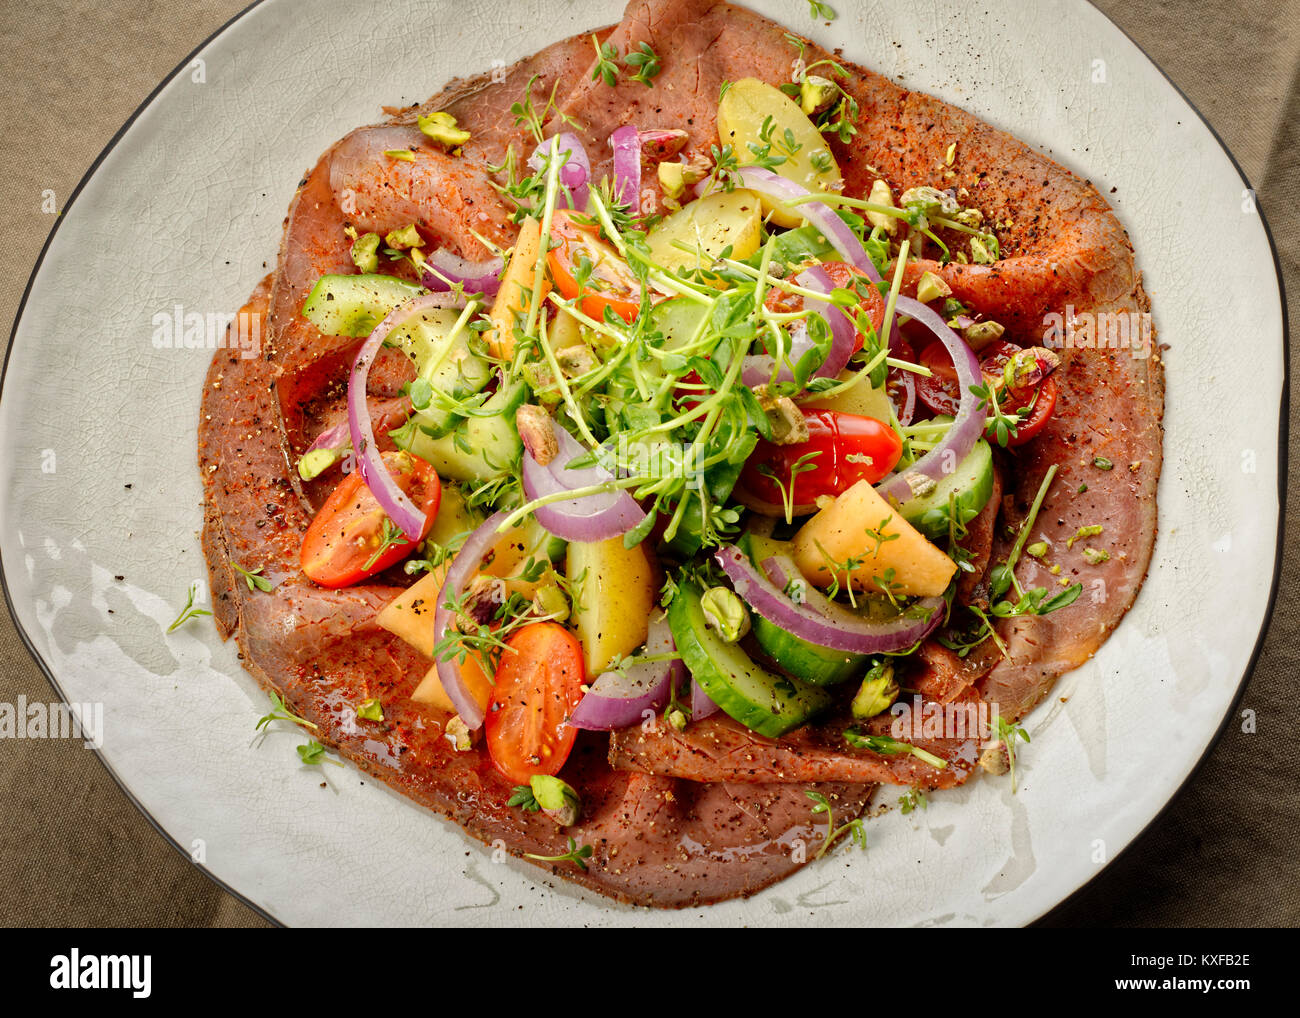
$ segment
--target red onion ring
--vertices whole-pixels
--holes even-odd
[[[451,290],[453,284],[461,284],[466,294],[482,293],[486,296],[494,296],[500,287],[500,276],[504,267],[504,259],[498,256],[476,262],[465,259],[445,249],[438,249],[431,253],[425,261],[438,272],[424,269],[421,274],[423,285],[436,292],[446,292]]]
[[[896,412],[900,425],[905,427],[911,425],[915,417],[917,397],[917,389],[915,373],[907,370],[900,370],[897,379],[898,385],[903,389],[903,402]]]
[[[577,136],[568,132],[563,132],[540,143],[529,158],[526,164],[535,172],[541,170],[550,156],[553,142],[558,146],[558,155],[562,162],[559,171],[559,181],[572,197],[573,209],[580,212],[585,211],[588,203],[591,164],[584,146]],[[568,204],[562,193],[557,199],[557,207],[564,207]]]
[[[625,490],[617,489],[609,492],[554,502],[535,509],[535,518],[548,532],[564,540],[590,542],[610,539],[631,530],[645,519],[645,513]],[[567,470],[567,464],[587,454],[587,450],[564,429],[556,425],[555,432],[559,446],[559,454],[546,466],[542,466],[527,449],[523,452],[522,477],[525,494],[531,500],[578,488],[601,484],[614,480],[614,475],[598,464],[579,469]]]
[[[773,556],[765,559],[761,571],[745,553],[732,544],[719,549],[714,555],[738,593],[760,616],[787,632],[810,643],[838,651],[866,654],[895,652],[909,648],[933,631],[942,622],[944,602],[939,596],[922,599],[917,605],[931,609],[928,619],[912,618],[902,615],[883,621],[872,620],[828,599],[806,581],[792,559],[787,556]],[[804,600],[797,604],[783,592],[793,578],[804,582]]]
[[[797,205],[787,206],[792,213],[802,216],[825,236],[827,240],[843,258],[874,282],[881,282],[881,276],[853,230],[827,204],[820,202],[804,202]],[[810,193],[807,189],[770,170],[755,165],[739,168],[738,174],[746,188],[762,193],[779,202],[786,203],[793,199],[804,197]]]
[[[691,684],[691,721],[703,720],[717,713],[721,709],[703,690],[693,678]]]
[[[642,159],[640,133],[634,125],[626,125],[615,130],[608,139],[613,155],[614,197],[620,204],[628,206],[634,215],[640,213],[641,165]]]
[[[892,475],[874,487],[888,501],[905,502],[916,493],[909,479],[919,477],[937,481],[946,476],[945,466],[961,462],[982,435],[987,414],[977,411],[978,399],[970,389],[982,383],[982,373],[976,355],[934,309],[912,298],[899,296],[896,303],[896,312],[911,318],[928,328],[945,346],[954,364],[961,393],[959,405],[953,422],[941,441],[928,453],[903,471]]]
[[[856,329],[843,310],[830,302],[804,298],[804,307],[815,311],[826,321],[831,331],[832,341],[825,360],[813,373],[813,377],[837,377],[848,363],[854,352]],[[742,369],[742,381],[751,388],[770,381],[776,364],[774,357],[768,353],[746,356]],[[807,335],[806,324],[799,322],[800,328],[792,335],[786,363],[781,364],[776,376],[778,381],[792,381],[794,376],[789,364],[797,364],[802,355],[814,345]],[[795,282],[802,287],[829,295],[833,289],[832,280],[821,266],[814,265],[807,268],[797,276]]]
[[[349,434],[363,481],[394,524],[410,539],[418,540],[423,532],[426,517],[400,488],[385,466],[375,441],[367,397],[367,383],[370,367],[387,336],[397,327],[413,316],[434,308],[460,308],[465,306],[465,298],[446,293],[416,295],[391,311],[375,328],[359,349],[350,371],[347,401]]]
[[[645,662],[637,662],[634,656],[625,670],[604,672],[593,682],[568,721],[572,727],[588,730],[607,731],[641,724],[645,710],[656,711],[667,703],[671,691],[686,674],[684,664],[680,659]],[[644,651],[645,656],[675,653],[676,649],[666,614],[661,612],[651,619]]]
[[[469,535],[453,559],[446,573],[433,620],[435,645],[444,638],[453,620],[453,612],[448,605],[458,603],[468,582],[477,571],[484,557],[501,538],[496,529],[510,514],[502,510],[490,517]],[[461,719],[470,730],[475,730],[483,724],[485,714],[463,681],[453,653],[449,659],[437,658],[436,665],[439,680]]]
[[[344,447],[350,440],[350,421],[346,416],[333,426],[320,433],[317,437],[304,452],[303,456],[316,451],[325,450],[333,451]]]

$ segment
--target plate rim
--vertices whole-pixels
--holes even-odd
[[[1267,604],[1251,653],[1222,719],[1197,760],[1162,805],[1113,857],[1080,886],[1024,923],[1026,927],[1037,924],[1053,912],[1075,901],[1134,847],[1169,810],[1203,768],[1234,716],[1259,661],[1275,612],[1280,590],[1285,534],[1289,455],[1290,363],[1290,331],[1285,280],[1278,249],[1263,206],[1257,203],[1256,210],[1272,256],[1282,328],[1283,371],[1279,407],[1277,467],[1278,516],[1275,536],[1273,569]],[[3,398],[10,360],[28,299],[50,247],[75,200],[122,138],[165,88],[197,55],[266,0],[253,0],[200,41],[156,85],[108,140],[74,187],[42,245],[18,303],[0,371],[0,400]],[[1197,105],[1140,43],[1092,0],[1083,0],[1142,55],[1197,117],[1226,156],[1244,185],[1253,193],[1258,194],[1233,152]],[[3,557],[0,552],[0,584],[9,618],[25,649],[61,700],[67,701],[53,670],[37,649],[14,608]],[[160,836],[186,860],[191,854],[166,830],[117,773],[98,747],[91,750],[114,783]],[[206,878],[275,927],[287,924],[203,865],[198,867]]]

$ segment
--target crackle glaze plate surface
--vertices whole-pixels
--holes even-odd
[[[211,351],[155,348],[158,314],[234,312],[275,258],[283,215],[302,171],[350,128],[379,119],[379,106],[424,100],[452,77],[515,61],[553,40],[621,18],[621,3],[568,0],[333,1],[328,18],[306,2],[266,0],[234,21],[178,68],[105,153],[67,209],[36,270],[12,340],[0,402],[0,548],[11,608],[32,649],[68,702],[104,704],[102,759],[168,838],[256,908],[287,924],[1019,924],[1034,920],[1090,879],[1156,817],[1213,743],[1249,670],[1275,587],[1286,348],[1274,253],[1239,172],[1206,125],[1155,66],[1104,15],[1080,0],[984,0],[978,4],[839,0],[833,25],[810,22],[807,4],[756,0],[750,5],[891,78],[964,107],[1047,152],[1107,193],[1134,241],[1166,355],[1168,414],[1158,542],[1146,587],[1114,636],[1030,715],[1017,795],[1006,781],[974,781],[905,817],[896,809],[868,825],[869,851],[842,850],[751,899],[676,914],[630,909],[549,879],[531,866],[499,860],[456,828],[350,769],[300,767],[295,733],[252,736],[267,700],[207,623],[164,635],[190,584],[204,577],[196,435],[199,393]],[[1232,307],[1239,357],[1221,358],[1210,327]],[[1252,392],[1223,416],[1221,392]],[[1204,442],[1206,418],[1216,421],[1214,442]],[[1211,212],[1217,243],[1204,242]]]

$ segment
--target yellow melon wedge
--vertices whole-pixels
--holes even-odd
[[[493,688],[491,682],[483,670],[476,655],[471,653],[467,655],[464,662],[458,665],[462,681],[471,695],[481,708],[485,711],[490,700]],[[411,699],[455,714],[456,709],[445,691],[435,663],[429,670],[412,695]]]
[[[857,590],[880,594],[886,589],[898,596],[933,596],[943,594],[957,569],[956,563],[909,524],[864,479],[848,489],[808,521],[796,534],[793,542],[795,562],[806,577],[817,586],[827,588],[836,577],[843,585],[848,563],[847,578]]]
[[[646,541],[630,549],[624,548],[622,536],[599,542],[572,542],[568,545],[566,574],[577,595],[573,605],[572,621],[583,647],[588,679],[593,680],[616,658],[630,655],[645,643],[651,614],[656,607],[661,579],[656,565],[646,548]]]
[[[523,220],[503,279],[489,314],[493,327],[487,335],[492,356],[510,361],[514,350],[514,326],[516,312],[527,312],[532,296],[541,238],[541,223],[530,217]],[[548,288],[545,282],[538,300],[544,300]]]

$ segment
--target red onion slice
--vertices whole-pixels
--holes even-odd
[[[572,714],[568,724],[581,729],[606,731],[641,724],[645,710],[656,711],[665,705],[673,688],[686,674],[681,659],[639,662],[635,658],[622,672],[606,671],[595,680]],[[666,614],[661,612],[650,620],[644,657],[675,653],[676,649]]]
[[[400,488],[385,466],[375,441],[367,397],[367,383],[370,367],[387,336],[397,327],[415,315],[434,308],[463,308],[465,299],[448,293],[434,293],[415,296],[391,311],[375,328],[359,349],[350,371],[347,402],[349,433],[363,481],[394,524],[410,539],[419,541],[427,518]]]
[[[344,447],[350,442],[350,420],[345,417],[336,424],[320,433],[303,454],[304,457],[313,452],[324,450],[333,451]]]
[[[588,542],[606,540],[626,533],[645,519],[645,513],[625,490],[617,489],[607,492],[554,502],[535,509],[535,519],[550,533],[565,540]],[[526,449],[523,454],[522,477],[525,494],[531,500],[614,480],[614,475],[597,464],[581,469],[567,469],[567,464],[587,454],[587,450],[565,430],[557,425],[555,431],[559,446],[558,455],[544,467]]]
[[[826,321],[831,331],[832,341],[825,360],[813,373],[813,377],[836,378],[848,363],[855,350],[856,329],[843,310],[829,302],[804,297],[804,307],[812,310]],[[746,357],[742,369],[742,381],[751,388],[771,381],[776,362],[774,356],[769,354],[755,354]],[[794,376],[789,364],[795,364],[812,346],[805,323],[799,322],[792,335],[787,358],[789,363],[782,363],[776,377],[778,381],[792,381]],[[799,286],[829,295],[833,289],[833,282],[821,266],[811,266],[796,277],[795,281]]]
[[[626,125],[615,130],[608,139],[613,155],[614,197],[619,203],[629,207],[633,215],[640,213],[641,165],[642,158],[640,133],[634,125]]]
[[[894,380],[902,391],[902,402],[897,408],[897,415],[900,425],[907,427],[914,421],[917,399],[917,386],[915,373],[907,370],[898,369]]]
[[[773,556],[765,560],[761,571],[744,552],[732,545],[719,548],[715,557],[731,581],[737,594],[765,619],[789,633],[812,644],[834,650],[865,654],[897,652],[913,646],[935,629],[943,619],[943,599],[938,597],[923,598],[916,605],[931,610],[927,618],[909,617],[905,613],[884,621],[869,619],[826,598],[806,580],[789,556]],[[784,593],[791,580],[802,582],[802,600],[797,603]]]
[[[504,267],[504,258],[495,257],[480,261],[470,261],[444,249],[438,249],[431,253],[426,260],[427,264],[437,271],[422,270],[422,284],[436,292],[449,292],[454,284],[461,284],[466,294],[482,293],[487,296],[494,296],[500,287],[500,276]]]
[[[703,690],[693,678],[691,684],[691,721],[703,720],[715,714],[721,709]]]
[[[825,236],[827,240],[843,258],[874,282],[881,282],[881,276],[853,230],[827,204],[820,202],[804,202],[797,205],[788,206],[792,213],[802,216]],[[745,187],[764,194],[782,203],[810,194],[805,188],[770,170],[755,166],[746,166],[737,171]]]
[[[984,430],[986,415],[977,409],[979,399],[970,390],[983,380],[976,354],[947,324],[935,310],[915,299],[899,296],[896,303],[896,312],[909,317],[927,327],[945,346],[954,364],[961,393],[958,409],[953,422],[941,441],[928,453],[903,471],[892,475],[876,485],[876,490],[888,501],[905,502],[916,494],[911,479],[937,481],[946,476],[945,468],[961,462],[972,449]]]
[[[590,161],[584,146],[577,136],[569,132],[563,132],[540,143],[529,158],[527,165],[536,172],[542,169],[551,152],[553,143],[558,146],[558,155],[562,162],[559,171],[559,181],[572,197],[574,210],[581,212],[587,208],[591,169]],[[568,204],[562,193],[557,199],[557,207],[564,207]]]
[[[482,560],[501,538],[496,529],[509,517],[508,511],[501,511],[490,517],[469,535],[452,561],[446,573],[433,620],[435,645],[444,638],[453,621],[453,613],[448,603],[459,603],[468,582],[477,572]],[[475,730],[482,725],[485,714],[462,680],[459,667],[453,654],[447,659],[437,658],[436,666],[440,682],[460,717],[470,730]]]

